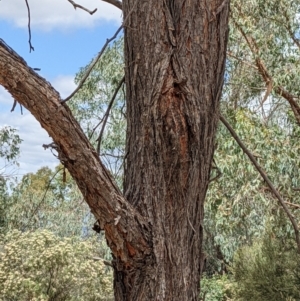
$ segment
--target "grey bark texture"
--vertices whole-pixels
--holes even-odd
[[[219,102],[223,83],[228,29],[229,0],[154,0],[150,1],[124,0],[122,6],[124,17],[125,43],[125,68],[127,119],[127,132],[124,193],[121,193],[82,131],[66,104],[61,104],[59,94],[43,79],[38,75],[11,49],[0,40],[0,82],[12,95],[15,99],[32,113],[53,139],[59,158],[73,176],[97,220],[99,220],[113,254],[115,301],[165,301],[198,301],[202,260],[203,206],[208,185],[214,148],[214,140],[219,114]]]

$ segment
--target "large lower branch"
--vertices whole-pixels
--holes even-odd
[[[53,139],[54,143],[50,145],[57,151],[59,158],[75,180],[91,210],[99,222],[101,227],[106,232],[106,237],[114,255],[130,267],[133,262],[149,253],[148,241],[150,240],[150,233],[148,224],[123,197],[120,191],[101,161],[66,104],[61,104],[60,94],[46,81],[27,66],[26,62],[0,39],[0,84],[6,88],[14,98],[18,102],[31,112]]]

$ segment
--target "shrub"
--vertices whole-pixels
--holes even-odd
[[[235,282],[235,292],[238,300],[253,301],[267,301],[274,300],[278,301],[295,300],[300,300],[300,257],[294,245],[289,241],[285,241],[276,239],[270,235],[266,235],[261,242],[257,242],[250,247],[242,247],[237,253],[234,259],[234,264],[232,269]]]
[[[201,287],[200,300],[203,301],[223,301],[230,300],[231,292],[231,286],[232,286],[229,280],[227,275],[215,275],[211,277],[209,277],[205,275],[204,274],[201,280]]]
[[[0,301],[14,300],[27,301],[40,301],[44,300],[59,301],[67,301],[84,300],[88,301],[99,300],[105,300],[112,297],[112,272],[108,271],[101,260],[94,260],[93,257],[95,253],[95,244],[92,240],[82,241],[75,239],[62,239],[57,237],[49,231],[39,231],[22,233],[18,231],[12,231],[1,237],[3,242],[0,246]]]

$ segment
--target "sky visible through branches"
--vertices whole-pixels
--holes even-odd
[[[119,9],[105,2],[90,0],[84,0],[84,6],[93,11],[97,7],[97,11],[92,15],[80,9],[74,10],[72,4],[67,1],[55,0],[44,0],[42,8],[38,0],[33,0],[29,2],[31,14],[31,41],[34,51],[29,52],[28,35],[28,15],[26,3],[18,0],[0,1],[0,37],[20,55],[24,58],[30,67],[42,69],[37,72],[53,85],[60,93],[62,98],[68,96],[75,88],[74,80],[75,74],[91,60],[100,50],[108,37],[112,36],[121,23],[122,16]],[[12,113],[10,112],[13,105],[13,98],[0,86],[0,127],[7,125],[17,128],[20,136],[23,141],[21,147],[21,155],[19,159],[20,166],[18,170],[14,170],[14,174],[20,176],[28,172],[34,172],[43,166],[54,167],[59,163],[49,150],[44,150],[41,144],[50,143],[51,139],[29,112],[23,109],[23,116],[18,105]],[[4,164],[0,160],[0,169]]]

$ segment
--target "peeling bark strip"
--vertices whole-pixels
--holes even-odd
[[[82,131],[78,123],[73,116],[67,105],[61,105],[59,93],[47,82],[30,68],[26,64],[24,60],[19,56],[0,39],[0,84],[4,86],[18,102],[31,112],[53,139],[55,149],[57,150],[59,159],[68,170],[77,183],[84,197],[96,218],[101,224],[101,228],[106,230],[106,237],[115,256],[119,258],[128,267],[134,265],[137,259],[143,258],[150,253],[149,245],[150,235],[148,224],[124,198],[114,182],[101,162],[96,152]],[[136,257],[134,262],[132,257]]]

